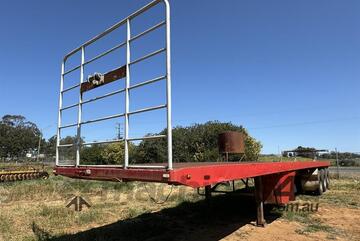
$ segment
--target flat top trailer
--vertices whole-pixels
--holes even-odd
[[[326,168],[331,164],[327,161],[317,161],[295,162],[290,161],[288,162],[214,162],[204,162],[174,163],[172,170],[153,168],[141,168],[140,164],[138,168],[125,169],[121,167],[110,167],[106,166],[100,167],[89,166],[73,167],[58,167],[54,170],[57,174],[75,178],[111,181],[140,181],[166,183],[176,185],[184,185],[196,188],[204,187],[210,185],[214,185],[218,183],[257,177],[261,176],[298,171],[320,168]],[[152,164],[156,166],[160,164]],[[151,166],[151,164],[146,165]]]
[[[60,87],[56,153],[56,166],[54,170],[54,174],[75,178],[94,180],[119,181],[140,181],[166,183],[173,185],[184,185],[195,188],[205,188],[205,195],[208,199],[219,183],[254,178],[255,186],[255,196],[257,207],[257,224],[263,226],[265,222],[263,211],[263,204],[267,203],[284,204],[294,199],[295,187],[297,191],[301,189],[322,192],[326,190],[328,183],[328,173],[327,168],[331,162],[310,161],[306,162],[275,162],[271,163],[257,162],[233,162],[173,163],[172,148],[171,80],[170,27],[170,6],[168,0],[155,0],[122,20],[69,53],[63,58]],[[97,144],[106,144],[116,142],[124,142],[124,165],[91,165],[81,164],[81,147]],[[135,141],[157,140],[163,138],[167,141],[167,163],[153,164],[133,164],[129,162],[129,143]],[[166,135],[149,135],[141,137],[131,136],[130,129],[130,117],[141,113],[155,111],[161,109],[166,109]],[[83,125],[109,120],[116,118],[124,118],[124,138],[89,142],[82,142],[81,137],[81,129]],[[165,81],[166,100],[165,104],[133,110],[130,109],[130,92],[135,89],[140,89],[145,86],[161,81]],[[125,112],[94,119],[83,120],[83,106],[120,93],[125,94],[124,103]],[[131,69],[134,65],[164,53],[163,65],[166,69],[163,74],[138,83],[133,83],[130,78]],[[88,65],[121,48],[125,48],[125,55],[126,63],[103,73],[96,72],[86,79],[84,75],[84,70]],[[134,48],[132,44],[152,32],[160,28],[164,29],[165,46],[157,50],[134,59],[131,54]],[[125,27],[125,40],[96,56],[89,59],[85,57],[85,50],[94,43],[121,27]],[[156,6],[163,4],[162,14],[165,19],[137,34],[132,34],[132,20]],[[99,87],[123,79],[126,87],[89,99],[85,99],[84,93],[92,92]],[[61,142],[61,135],[63,130],[75,126],[77,134],[77,139],[76,143],[65,144]],[[62,117],[64,110],[77,108],[78,113],[76,123],[62,125]],[[74,163],[63,162],[60,158],[60,153],[63,148],[74,148],[76,152]],[[78,103],[63,106],[64,93],[78,89]],[[79,84],[64,88],[67,75],[75,71],[80,71]],[[71,69],[67,68],[67,60],[71,57],[80,53],[80,63]]]

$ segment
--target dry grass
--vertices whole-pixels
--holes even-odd
[[[163,201],[171,190],[170,186],[158,184],[128,183],[118,183],[74,180],[66,178],[52,176],[47,180],[36,180],[24,182],[0,184],[0,240],[10,241],[15,240],[119,240],[114,238],[125,237],[129,240],[151,240],[152,236],[159,240],[177,240],[177,238],[165,234],[176,233],[183,235],[189,240],[199,240],[200,235],[211,235],[219,237],[232,232],[254,219],[253,201],[247,202],[217,194],[210,213],[204,206],[203,198],[198,196],[193,189],[182,187],[175,187],[169,199],[166,203],[158,205],[153,203],[148,195],[152,196],[159,201]],[[342,180],[333,180],[331,190],[320,197],[300,195],[298,199],[303,201],[320,202],[320,204],[346,207],[356,209],[360,208],[359,179],[344,179]],[[343,235],[343,230],[331,227],[314,215],[287,212],[281,214],[283,220],[300,223],[303,227],[297,230],[300,236],[310,233],[323,232],[328,233],[330,238]],[[90,202],[92,207],[80,212],[64,207],[74,195],[80,195]],[[268,219],[279,218],[279,213],[272,213]],[[191,238],[187,237],[188,233],[192,233]],[[104,234],[113,235],[109,237]]]
[[[118,183],[76,180],[60,177],[51,176],[48,180],[37,180],[9,183],[1,183],[0,190],[1,199],[0,208],[0,240],[43,240],[62,235],[86,230],[103,225],[113,223],[119,220],[130,219],[142,214],[157,211],[167,207],[171,207],[186,200],[197,200],[195,194],[187,189],[181,188],[174,188],[173,192],[168,202],[162,205],[156,205],[150,201],[146,190],[150,190],[148,194],[160,200],[164,200],[171,188],[166,185],[147,184],[146,189],[143,183]],[[82,212],[77,212],[64,206],[75,196],[73,195],[82,196],[92,205],[90,209],[85,208]],[[40,230],[47,234],[43,238],[36,234]]]

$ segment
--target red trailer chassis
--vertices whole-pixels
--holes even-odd
[[[73,178],[110,181],[137,181],[167,183],[173,185],[183,185],[195,188],[205,187],[205,197],[211,196],[212,187],[219,183],[250,178],[254,178],[255,182],[255,195],[258,213],[257,218],[257,224],[263,226],[265,222],[263,211],[263,204],[285,204],[291,201],[295,200],[295,178],[304,174],[310,176],[314,170],[327,168],[331,163],[327,161],[312,161],[302,162],[298,161],[294,162],[258,162],[236,163],[229,162],[187,163],[175,163],[172,170],[153,168],[134,168],[125,169],[121,167],[101,167],[91,166],[69,167],[59,166],[55,168],[54,173],[57,175],[61,175]],[[158,164],[153,165],[158,167]]]

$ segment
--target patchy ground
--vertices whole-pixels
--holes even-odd
[[[280,240],[360,240],[360,229],[357,224],[360,217],[360,183],[359,179],[332,180],[332,189],[328,191],[321,197],[300,195],[296,201],[302,205],[306,203],[319,204],[318,211],[309,212],[268,208],[266,215],[269,224],[264,228],[258,228],[254,226],[255,216],[255,207],[252,197],[245,197],[237,195],[218,195],[214,197],[211,203],[207,203],[191,189],[182,187],[172,187],[165,185],[146,184],[138,183],[129,184],[123,183],[93,182],[67,179],[60,177],[52,177],[48,180],[37,180],[18,183],[0,184],[0,240],[33,240],[105,240],[213,240]],[[83,197],[92,205],[90,209],[85,208],[81,213],[65,207],[75,195]]]
[[[321,240],[360,240],[360,230],[357,221],[360,216],[360,210],[355,210],[351,208],[339,208],[332,205],[322,204],[317,213],[313,214],[308,217],[303,219],[295,218],[289,218],[286,214],[281,218],[267,225],[267,227],[263,229],[256,228],[251,224],[247,224],[223,239],[228,241],[239,240],[239,236],[243,240],[253,241],[264,240],[283,240],[289,241],[312,240],[316,241]]]

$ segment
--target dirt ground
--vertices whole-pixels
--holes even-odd
[[[320,196],[299,195],[296,202],[302,205],[307,203],[318,204],[318,209],[307,212],[302,210],[285,210],[267,206],[265,216],[268,223],[264,229],[254,226],[256,212],[253,197],[235,194],[214,196],[210,203],[206,202],[191,189],[175,187],[172,191],[169,186],[159,185],[127,184],[88,182],[73,181],[65,178],[58,177],[45,181],[34,181],[0,186],[0,241],[23,240],[29,241],[42,240],[65,241],[90,240],[104,241],[115,240],[127,240],[131,241],[140,240],[162,240],[167,241],[184,240],[188,241],[197,240],[225,240],[229,241],[242,240],[256,241],[265,240],[293,240],[360,240],[360,230],[358,223],[360,216],[360,179],[354,179],[332,180],[332,189]],[[85,198],[92,205],[89,209],[85,208],[81,213],[65,207],[74,195],[79,195]],[[156,204],[150,199],[149,195],[157,200],[160,204]],[[166,202],[162,203],[166,198],[171,190],[171,194]]]
[[[360,210],[356,210],[349,208],[341,208],[331,205],[323,205],[315,215],[313,216],[319,219],[323,223],[329,226],[331,229],[326,228],[325,231],[321,230],[314,232],[302,232],[306,226],[306,224],[302,224],[298,222],[285,220],[281,218],[276,220],[269,224],[264,228],[258,228],[251,224],[245,225],[223,239],[225,241],[245,240],[250,241],[271,240],[294,241],[306,240],[310,241],[327,240],[345,240],[343,241],[352,240],[360,240],[360,228],[358,224],[358,221],[360,217]]]

